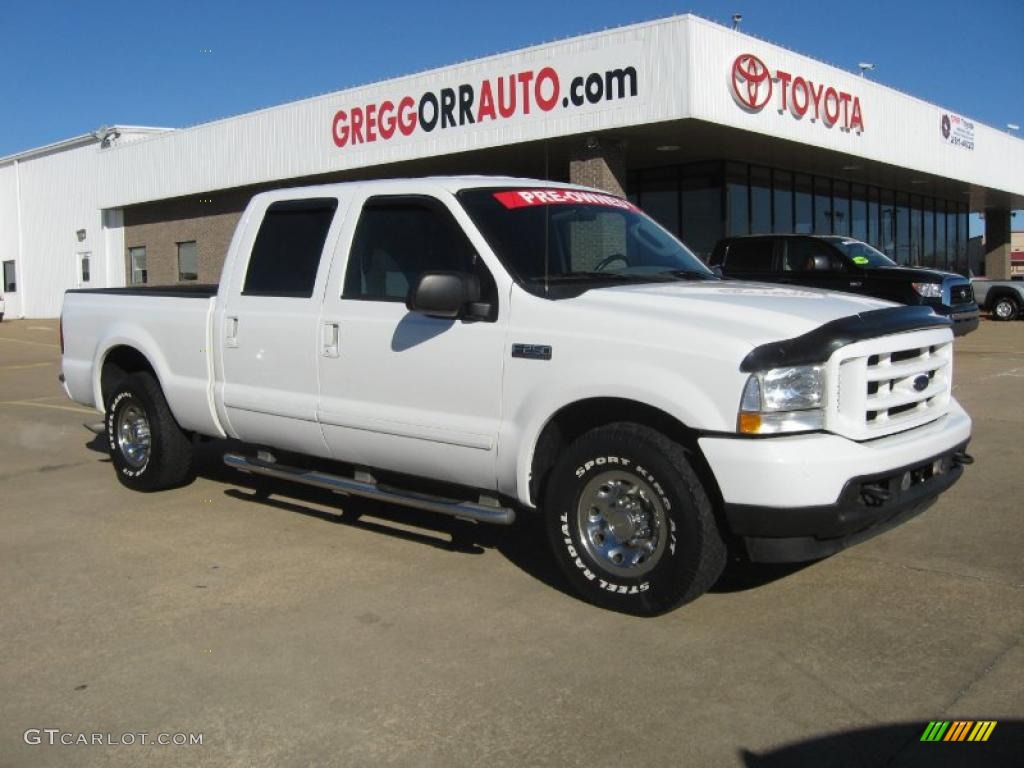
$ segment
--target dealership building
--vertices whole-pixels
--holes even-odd
[[[694,16],[685,15],[596,33],[329,94],[182,129],[115,126],[0,159],[0,252],[8,317],[56,317],[66,288],[216,282],[235,224],[252,194],[269,188],[356,179],[469,173],[516,175],[580,183],[627,195],[705,258],[725,235],[765,232],[837,233],[868,241],[900,262],[1006,277],[1011,265],[1011,210],[1024,208],[1024,140],[860,76]],[[968,263],[968,213],[984,213],[986,247]]]

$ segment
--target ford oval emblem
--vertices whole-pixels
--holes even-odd
[[[925,374],[921,374],[914,378],[913,383],[913,387],[916,391],[921,392],[925,390],[929,386],[930,380],[929,376]]]

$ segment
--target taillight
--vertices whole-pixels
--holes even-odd
[[[64,343],[63,324],[63,317],[61,314],[59,321],[59,339],[61,354],[63,356],[65,347]]]

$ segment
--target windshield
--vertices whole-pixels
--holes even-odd
[[[827,239],[847,255],[853,263],[861,266],[884,267],[898,265],[884,254],[866,243],[854,239],[839,237],[828,237]]]
[[[539,295],[566,295],[565,286],[601,287],[627,282],[652,282],[694,279],[715,280],[716,276],[683,244],[626,200],[610,195],[568,189],[490,188],[462,190],[458,195],[459,200],[510,273],[528,290]],[[581,289],[570,289],[567,293],[579,293]]]

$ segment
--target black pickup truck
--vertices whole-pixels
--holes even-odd
[[[718,242],[709,260],[710,266],[730,278],[800,285],[861,294],[904,304],[930,306],[936,313],[951,318],[955,335],[965,335],[978,327],[979,309],[969,280],[955,273],[922,268],[901,266],[868,244],[848,237],[774,234],[724,238]]]

